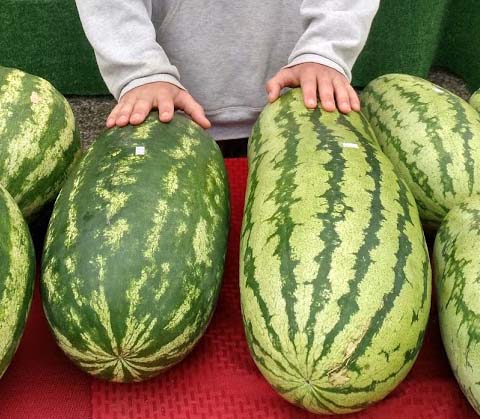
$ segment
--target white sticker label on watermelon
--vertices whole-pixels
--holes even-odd
[[[146,155],[145,154],[145,147],[143,146],[139,146],[135,147],[135,155],[140,156]]]
[[[353,148],[358,149],[359,147],[359,145],[355,143],[343,143],[343,147],[346,148]]]

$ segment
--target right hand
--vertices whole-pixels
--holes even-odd
[[[197,103],[189,93],[170,83],[166,82],[153,82],[137,87],[129,91],[121,97],[118,103],[107,118],[106,125],[109,129],[115,126],[123,127],[129,124],[136,125],[141,124],[146,118],[153,108],[158,108],[159,120],[163,122],[168,122],[172,120],[175,108],[182,110],[187,114],[199,125],[205,129],[211,128],[211,124],[206,117],[202,106]]]

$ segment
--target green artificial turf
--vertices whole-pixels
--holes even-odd
[[[472,92],[480,87],[480,8],[479,0],[451,0],[444,24],[443,33],[436,60],[437,65],[447,68],[464,79],[467,83],[468,87]]]
[[[426,77],[433,62],[441,35],[445,10],[449,0],[381,0],[381,6],[374,20],[367,43],[353,70],[353,85],[360,87],[365,86],[369,81],[378,76],[389,73],[406,73],[422,77]]]
[[[480,61],[477,56],[480,49],[480,10],[476,4],[479,0],[382,0],[380,9],[375,19],[368,42],[353,71],[355,86],[361,87],[377,76],[387,73],[400,72],[426,77],[430,68],[433,64],[445,67],[464,78],[472,91],[480,86]],[[93,52],[86,39],[80,23],[74,0],[1,0],[0,15],[0,65],[19,68],[47,79],[65,94],[91,95],[108,93],[99,73]]]
[[[45,78],[65,94],[80,94],[84,95],[108,93],[99,73],[93,52],[83,32],[76,8],[74,0],[0,0],[0,65],[18,68]]]

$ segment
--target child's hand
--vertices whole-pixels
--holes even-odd
[[[134,88],[123,95],[107,119],[106,126],[109,128],[116,126],[122,127],[128,124],[136,125],[140,124],[145,120],[152,108],[158,108],[160,121],[164,122],[168,122],[172,120],[175,108],[182,110],[204,129],[210,128],[211,124],[206,117],[202,106],[197,103],[190,94],[174,85],[166,82],[156,82],[147,84]]]
[[[266,87],[270,104],[279,97],[281,90],[285,87],[296,87],[301,86],[306,107],[312,109],[317,107],[317,93],[319,95],[322,107],[325,111],[334,111],[337,107],[343,113],[348,113],[353,110],[360,111],[360,103],[359,98],[347,79],[341,73],[330,67],[315,63],[304,63],[289,68],[285,68],[279,71],[273,78],[269,80]]]

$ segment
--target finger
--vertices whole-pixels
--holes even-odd
[[[126,126],[129,123],[130,117],[136,101],[126,101],[119,104],[119,109],[115,119],[115,124],[120,127]]]
[[[192,120],[199,124],[202,128],[207,129],[211,127],[211,122],[207,119],[202,106],[195,101],[192,96],[187,93],[183,92],[177,96],[175,104],[178,108],[182,109],[185,113],[191,116]]]
[[[301,87],[303,95],[304,103],[307,108],[313,109],[317,107],[317,80],[313,74],[305,74],[301,79]]]
[[[268,94],[268,99],[270,103],[274,102],[280,95],[281,90],[286,87],[298,87],[300,83],[299,79],[295,75],[290,69],[282,69],[277,75],[270,79],[266,86],[266,90]]]
[[[152,102],[145,99],[140,99],[136,101],[133,107],[131,116],[129,121],[132,125],[136,125],[140,124],[145,120],[149,113],[152,108]]]
[[[121,106],[120,104],[117,104],[110,113],[108,117],[107,116],[106,124],[107,128],[111,128],[115,126],[116,124],[116,119]]]
[[[326,111],[331,112],[335,110],[334,90],[331,79],[322,79],[318,81],[319,96],[322,108]]]
[[[172,98],[168,96],[159,96],[157,100],[157,105],[159,117],[159,120],[162,122],[167,123],[171,121],[173,117],[174,113],[174,103]]]
[[[359,112],[361,108],[360,100],[357,93],[354,88],[350,85],[347,88],[349,95],[351,107],[353,111]]]
[[[346,80],[335,78],[333,81],[336,103],[339,111],[343,113],[347,113],[351,112],[350,99],[349,93],[347,87],[348,83]]]

